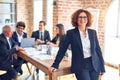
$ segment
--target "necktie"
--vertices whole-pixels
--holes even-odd
[[[8,39],[9,48],[11,49],[11,41],[12,40]]]
[[[11,49],[12,48],[12,44],[10,38],[8,40],[9,48]],[[13,60],[13,55],[11,55],[11,63]]]
[[[44,40],[43,33],[42,31],[41,34],[41,40]]]

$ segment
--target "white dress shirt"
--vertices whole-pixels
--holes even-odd
[[[91,57],[90,44],[90,42],[88,34],[88,30],[86,30],[86,36],[83,36],[83,33],[79,30],[81,37],[82,44],[83,50],[84,59],[85,58]]]
[[[7,37],[6,36],[10,49],[12,48],[11,43],[9,39],[11,38]]]
[[[16,32],[18,37],[18,40],[21,44],[21,40],[23,39],[23,32],[22,35],[19,35],[17,32],[16,30]]]

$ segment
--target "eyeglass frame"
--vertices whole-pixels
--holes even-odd
[[[78,19],[87,19],[89,17],[85,16],[78,16]]]

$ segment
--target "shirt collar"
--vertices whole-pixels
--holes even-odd
[[[20,36],[17,31],[16,30],[17,36]],[[23,36],[23,31],[22,34],[21,36]]]
[[[7,37],[5,38],[8,40],[11,38]]]

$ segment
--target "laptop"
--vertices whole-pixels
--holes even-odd
[[[23,38],[21,41],[21,45],[20,46],[24,48],[31,47],[33,47],[35,44],[35,38]]]

